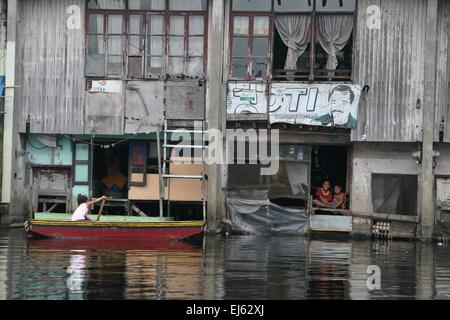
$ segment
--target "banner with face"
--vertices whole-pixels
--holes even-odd
[[[361,89],[359,86],[352,84],[309,84],[273,83],[271,93],[269,107],[269,117],[270,123],[285,123],[318,126],[327,126],[352,128],[356,128],[357,122],[357,110],[359,102]]]
[[[357,111],[360,98],[361,87],[352,83],[338,84],[318,83],[314,84],[292,83],[281,82],[273,83],[268,89],[264,83],[229,83],[227,105],[227,119],[232,120],[241,120],[250,119],[249,115],[267,115],[270,123],[281,123],[336,127],[356,128],[357,122]]]

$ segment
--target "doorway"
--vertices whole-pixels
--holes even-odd
[[[128,153],[129,147],[127,143],[123,143],[109,148],[100,147],[98,142],[93,148],[92,181],[92,193],[94,197],[99,197],[105,195],[114,199],[128,199],[128,170],[129,166]],[[115,142],[109,141],[102,141],[100,145],[107,145],[111,146]]]
[[[347,188],[348,166],[348,146],[312,146],[311,165],[311,192],[314,196],[315,191],[322,186],[322,183],[326,180],[330,181],[331,186],[335,186],[338,185],[348,192]]]

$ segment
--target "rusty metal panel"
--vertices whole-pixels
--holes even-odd
[[[166,118],[169,120],[205,120],[205,83],[202,81],[168,81],[166,84]]]
[[[439,3],[438,18],[438,38],[437,69],[436,116],[435,137],[435,141],[439,141],[439,132],[443,131],[444,135],[443,142],[450,142],[450,63],[450,2],[446,0],[441,0]]]
[[[123,134],[124,120],[124,105],[123,82],[119,80],[106,81],[101,81],[93,82],[92,86],[86,94],[86,104],[85,133],[92,134]]]
[[[128,81],[126,85],[125,121],[125,133],[133,134],[138,132],[149,132],[155,130],[155,125],[163,125],[164,121],[164,82],[160,81]]]
[[[19,2],[20,23],[18,25],[17,48],[17,104],[19,111],[18,128],[20,132],[26,132],[26,122],[29,121],[31,133],[82,133],[84,125],[84,109],[85,105],[84,76],[84,16],[85,0],[24,0]],[[73,23],[68,28],[69,17]]]
[[[358,8],[354,54],[353,81],[360,85],[370,85],[370,90],[367,96],[362,99],[358,115],[358,128],[352,132],[352,141],[397,141],[401,142],[421,140],[423,99],[425,27],[427,0],[359,0]],[[381,29],[368,28],[368,20],[374,18],[366,12],[370,5],[375,5],[381,8]]]
[[[34,173],[34,181],[35,179],[38,194],[43,195],[67,195],[70,183],[70,167],[60,168],[43,168],[35,167],[33,171]]]

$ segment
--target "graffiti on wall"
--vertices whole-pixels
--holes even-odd
[[[227,101],[227,113],[229,116],[236,115],[234,116],[253,114],[267,114],[267,102],[266,85],[263,83],[229,83]]]
[[[270,89],[269,99],[263,84],[248,83],[246,84],[240,83],[229,88],[227,111],[228,114],[253,113],[268,113],[270,123],[282,123],[297,124],[319,126],[334,126],[352,128],[356,128],[357,122],[357,110],[360,98],[361,87],[353,84],[329,84],[273,83]]]

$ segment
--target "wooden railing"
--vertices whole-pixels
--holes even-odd
[[[341,214],[347,216],[367,218],[383,220],[390,221],[398,221],[403,222],[416,223],[416,224],[420,222],[419,216],[415,215],[406,215],[394,214],[371,212],[359,212],[350,210],[321,208],[313,206],[313,201],[311,196],[308,202],[308,215],[315,215],[317,211],[328,212],[332,214]]]

